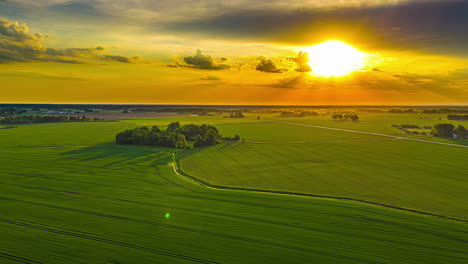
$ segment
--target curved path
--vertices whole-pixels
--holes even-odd
[[[377,133],[368,132],[343,129],[327,127],[318,126],[299,123],[290,122],[276,121],[272,121],[272,122],[285,124],[301,126],[308,127],[324,129],[339,131],[346,132],[363,134],[370,135],[386,137],[397,139],[416,141],[427,143],[437,144],[442,145],[460,147],[464,148],[468,148],[468,146],[456,144],[426,140],[397,136],[390,135]]]

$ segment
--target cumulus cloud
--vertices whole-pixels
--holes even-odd
[[[11,21],[4,19],[0,19],[0,63],[39,61],[48,62],[71,63],[75,64],[82,63],[86,63],[86,59],[95,60],[102,60],[115,61],[127,63],[131,63],[136,58],[131,58],[123,56],[101,54],[104,48],[100,47],[94,48],[72,48],[64,49],[48,48],[44,46],[44,41],[48,36],[41,33],[32,33],[26,24],[20,24],[15,21]]]
[[[303,51],[299,52],[297,57],[291,58],[290,59],[298,64],[297,65],[296,71],[301,72],[310,72],[311,70],[311,68],[308,63],[309,61],[309,54],[306,52],[301,52]]]
[[[284,71],[282,70],[277,68],[274,62],[270,59],[268,59],[268,60],[263,57],[259,57],[260,61],[256,66],[256,70],[259,71],[271,73],[280,73]]]
[[[194,68],[212,70],[218,70],[229,69],[230,67],[229,65],[225,64],[215,64],[211,56],[203,54],[202,50],[197,50],[195,55],[193,56],[188,56],[183,58],[184,62],[190,67]]]

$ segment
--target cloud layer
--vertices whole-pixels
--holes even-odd
[[[44,40],[49,37],[41,33],[34,33],[30,32],[29,27],[25,24],[20,24],[15,21],[11,21],[0,18],[0,63],[39,61],[48,62],[71,63],[76,64],[85,63],[89,60],[100,60],[115,61],[127,63],[132,63],[136,59],[123,56],[101,54],[105,49],[101,47],[91,48],[72,48],[64,49],[48,48],[44,46]]]

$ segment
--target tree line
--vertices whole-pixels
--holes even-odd
[[[300,117],[315,116],[319,116],[319,114],[317,112],[309,111],[296,112],[288,111],[284,111],[277,117]]]
[[[344,120],[357,121],[359,120],[359,116],[357,114],[347,115],[349,114],[345,115],[339,114],[336,114],[332,115],[332,117],[334,120]]]
[[[123,144],[147,145],[185,149],[190,148],[188,141],[194,141],[193,146],[198,147],[218,144],[220,139],[234,141],[239,141],[240,139],[239,135],[235,135],[234,137],[222,137],[216,127],[204,124],[200,125],[190,124],[181,126],[179,122],[171,122],[164,131],[155,125],[151,127],[145,126],[139,127],[121,132],[116,135],[116,144]]]
[[[448,115],[447,118],[449,120],[455,120],[464,121],[468,121],[468,115]]]
[[[5,117],[4,119],[0,119],[0,124],[14,124],[37,123],[41,123],[64,122],[68,122],[89,121],[99,121],[104,119],[94,118],[88,118],[85,116],[69,116],[71,117],[65,116],[51,116],[41,115],[37,115],[35,116],[13,116]]]

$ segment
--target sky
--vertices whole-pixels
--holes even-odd
[[[280,105],[433,105],[468,104],[468,0],[268,0],[232,0],[228,1],[202,0],[0,0],[0,103],[111,103],[154,104],[257,104]],[[314,46],[331,40],[346,43],[363,54],[363,65],[343,76],[323,76],[310,62],[320,55],[337,67],[348,62],[338,59],[335,51],[323,54],[306,53]]]

